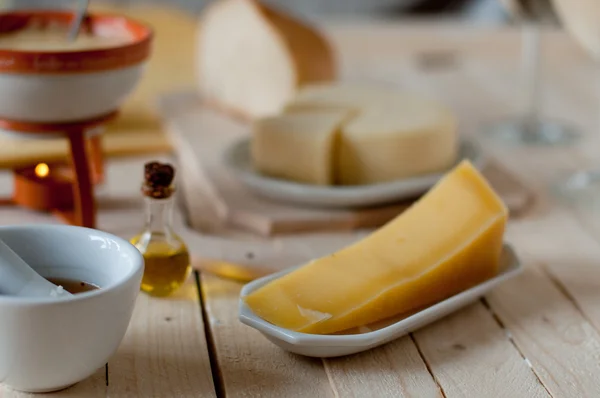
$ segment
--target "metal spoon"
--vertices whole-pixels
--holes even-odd
[[[77,37],[79,33],[82,23],[87,13],[88,6],[89,4],[89,0],[79,0],[79,8],[72,23],[69,31],[68,40],[73,42]]]

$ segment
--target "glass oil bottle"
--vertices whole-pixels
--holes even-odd
[[[169,295],[178,289],[187,279],[191,271],[190,258],[186,244],[174,231],[172,227],[173,195],[175,191],[174,184],[175,169],[170,165],[157,162],[150,162],[145,165],[142,191],[146,204],[146,218],[144,230],[131,239],[131,243],[141,252],[145,260],[145,269],[141,286],[142,291],[152,296],[160,297]]]

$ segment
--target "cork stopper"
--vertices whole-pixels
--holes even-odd
[[[173,184],[175,173],[175,169],[170,164],[157,162],[152,162],[146,163],[144,167],[144,182],[142,186],[142,192],[145,196],[158,199],[165,199],[171,197],[175,190]]]

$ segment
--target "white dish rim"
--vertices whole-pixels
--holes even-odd
[[[425,317],[437,311],[447,300],[459,300],[466,296],[481,296],[486,292],[500,283],[521,273],[523,268],[511,244],[505,243],[503,247],[503,255],[508,255],[509,263],[496,276],[468,289],[413,314],[397,322],[377,330],[359,334],[339,335],[324,335],[310,334],[292,331],[272,324],[255,315],[242,299],[263,285],[288,273],[289,273],[303,265],[295,266],[255,280],[247,284],[241,289],[239,301],[239,319],[242,323],[255,329],[266,335],[296,346],[304,345],[337,347],[344,346],[368,346],[374,344],[394,334],[396,330],[401,330],[405,324],[410,324],[415,318]]]
[[[47,233],[59,234],[67,234],[71,233],[85,235],[94,235],[117,243],[121,250],[133,259],[133,263],[137,265],[124,275],[118,281],[106,286],[102,286],[101,288],[68,296],[54,297],[28,297],[0,295],[0,306],[4,305],[16,307],[66,305],[70,303],[90,299],[99,296],[105,295],[119,289],[128,284],[131,279],[144,271],[144,258],[137,248],[124,238],[112,234],[101,230],[90,228],[70,225],[54,224],[17,224],[15,225],[6,225],[0,226],[0,231],[4,231],[7,233],[23,231],[43,231]],[[44,268],[54,268],[51,266],[45,266]]]
[[[463,138],[459,139],[459,154],[467,156],[459,156],[454,164],[447,170],[440,172],[375,184],[348,186],[321,186],[299,183],[262,175],[252,170],[249,160],[250,137],[243,137],[237,139],[226,148],[222,156],[223,163],[227,169],[231,171],[238,180],[251,190],[263,196],[279,200],[311,207],[334,208],[358,208],[388,204],[416,197],[434,186],[442,177],[462,160],[467,159],[473,164],[475,168],[481,171],[486,164],[486,158],[481,146],[473,139]],[[244,159],[240,160],[239,154],[243,154]],[[274,196],[271,192],[278,192]]]

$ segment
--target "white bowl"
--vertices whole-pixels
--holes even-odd
[[[322,335],[301,333],[276,326],[264,320],[255,314],[245,303],[242,298],[269,282],[290,272],[297,267],[258,279],[244,286],[241,292],[239,304],[239,318],[241,322],[260,331],[267,339],[285,350],[302,355],[321,358],[342,356],[356,353],[376,347],[396,339],[439,319],[478,299],[500,283],[522,272],[522,267],[513,250],[509,245],[505,245],[502,255],[499,274],[495,277],[440,302],[408,316],[401,317],[386,320],[342,334],[330,335]]]
[[[140,287],[144,266],[143,257],[135,247],[125,240],[101,231],[78,227],[59,225],[0,226],[0,238],[44,277],[63,278],[86,281],[100,286],[99,290],[74,295],[65,299],[42,298],[23,298],[0,296],[0,382],[14,389],[30,392],[45,392],[63,389],[88,377],[105,364],[117,349],[127,329]]]
[[[85,20],[81,30],[93,31],[95,35],[126,37],[129,41],[106,48],[69,50],[44,50],[0,49],[0,118],[23,122],[48,123],[65,123],[96,118],[116,111],[135,87],[141,78],[145,62],[150,55],[153,35],[151,27],[123,16],[91,13]],[[66,31],[74,13],[69,11],[28,10],[0,12],[0,34],[27,29],[31,26],[63,25]]]
[[[73,75],[54,75],[0,74],[0,117],[12,120],[45,123],[60,123],[90,119],[110,113],[118,109],[137,85],[142,75],[144,65],[140,64],[132,67],[108,71]]]

